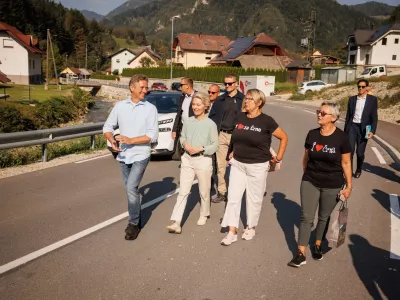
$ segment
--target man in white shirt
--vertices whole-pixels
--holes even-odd
[[[195,91],[193,87],[193,79],[185,77],[181,79],[180,87],[181,85],[182,95],[180,101],[179,107],[174,123],[171,135],[174,140],[177,141],[179,140],[180,134],[183,124],[189,117],[194,116],[194,113],[191,105],[193,94],[194,96]],[[176,151],[180,152],[181,150],[180,143],[178,142],[177,143]],[[180,159],[180,155],[174,155],[173,159]]]
[[[349,98],[346,119],[344,131],[348,134],[352,149],[352,162],[355,151],[357,155],[357,167],[353,177],[360,178],[362,171],[362,167],[365,157],[365,153],[367,142],[376,133],[378,118],[378,110],[377,99],[375,96],[368,94],[368,88],[369,84],[368,80],[362,79],[357,82],[358,91],[358,95]]]

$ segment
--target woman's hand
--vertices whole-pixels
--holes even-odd
[[[234,154],[234,152],[231,152],[229,155],[229,160],[231,160],[233,158]]]
[[[190,155],[193,150],[193,147],[188,143],[186,141],[183,145],[183,146],[187,153],[188,152]]]
[[[345,201],[350,197],[351,193],[351,189],[346,188],[342,190],[339,193],[339,197],[341,201]]]

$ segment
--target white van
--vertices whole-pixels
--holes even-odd
[[[376,77],[387,76],[387,72],[386,67],[387,66],[381,65],[378,66],[368,67],[364,69],[364,71],[356,78],[360,79],[365,78],[365,79],[373,77]]]

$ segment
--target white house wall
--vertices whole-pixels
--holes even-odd
[[[128,64],[135,56],[134,54],[130,52],[125,50],[125,51],[119,53],[111,58],[111,72],[112,72],[118,68],[119,74],[121,74],[124,68],[128,68],[129,67]]]
[[[0,32],[0,71],[7,75],[8,78],[13,82],[17,84],[29,84],[29,71],[28,50],[22,46],[17,42],[11,38],[8,34],[4,32]],[[12,48],[4,47],[5,43],[7,45],[12,45]],[[9,40],[13,40],[10,44]]]
[[[157,64],[155,60],[146,52],[144,52],[138,56],[136,59],[129,64],[128,68],[138,68],[142,67],[142,64],[140,63],[141,59],[145,58],[146,57],[150,59],[154,64],[153,66],[156,66]]]
[[[390,66],[400,66],[400,34],[391,33],[386,36],[387,40],[387,44],[382,46],[382,38],[373,46],[373,54],[371,64],[384,64]],[[395,45],[395,38],[399,39],[399,43]],[[392,60],[393,55],[397,56],[396,60]]]
[[[185,68],[196,67],[204,67],[208,66],[208,62],[217,56],[218,56],[218,53],[213,53],[193,51],[185,51],[179,52],[179,47],[175,53],[174,63],[178,63],[183,65]],[[179,53],[183,53],[183,57],[181,54]]]

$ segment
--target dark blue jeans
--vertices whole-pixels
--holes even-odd
[[[139,191],[139,185],[141,181],[144,174],[146,168],[149,162],[150,158],[140,161],[135,162],[131,164],[125,164],[124,162],[120,162],[121,171],[127,195],[128,203],[129,223],[136,225],[139,224],[141,208],[141,201]]]
[[[348,135],[350,142],[352,151],[351,154],[352,168],[354,171],[353,166],[353,159],[354,153],[356,153],[357,159],[357,170],[361,170],[365,157],[365,152],[367,144],[368,141],[363,134],[366,131],[362,129],[360,124],[352,123],[351,123],[348,131]]]

